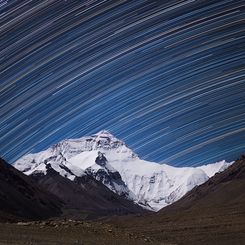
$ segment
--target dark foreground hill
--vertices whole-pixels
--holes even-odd
[[[116,194],[109,189],[104,185],[89,175],[85,175],[81,177],[77,177],[72,181],[62,176],[51,167],[51,165],[47,164],[47,170],[46,175],[41,173],[39,174],[31,175],[31,178],[43,189],[53,194],[59,198],[64,204],[63,209],[63,216],[74,219],[94,218],[102,216],[111,215],[121,215],[146,212],[144,209],[134,203],[134,202]]]
[[[43,219],[60,215],[61,211],[60,208],[62,203],[54,196],[44,191],[38,187],[36,183],[19,171],[10,165],[0,158],[0,221],[10,220],[25,219]]]
[[[156,244],[203,244],[227,245],[232,244],[245,244],[245,157],[243,156],[227,169],[223,172],[217,174],[211,178],[205,183],[193,189],[177,202],[161,210],[155,214],[145,215],[138,217],[130,217],[116,218],[108,221],[115,225],[119,225],[127,231],[131,231],[139,235],[145,235],[154,240]]]
[[[2,159],[0,159],[0,221],[11,220],[30,219],[34,220],[58,217],[63,218],[83,219],[90,218],[95,218],[108,215],[121,215],[147,212],[132,201],[116,194],[110,190],[100,182],[96,180],[90,175],[85,175],[77,178],[73,181],[63,177],[47,163],[46,170],[47,174],[45,176],[43,173],[27,176],[8,164]]]

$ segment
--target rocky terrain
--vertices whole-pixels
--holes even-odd
[[[0,245],[55,245],[53,244],[62,245],[111,245],[139,245],[153,243],[150,239],[144,236],[139,236],[131,232],[127,232],[120,228],[113,225],[100,222],[90,222],[67,220],[62,220],[58,221],[32,222],[20,222],[13,224],[0,224]]]

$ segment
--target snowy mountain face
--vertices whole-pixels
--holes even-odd
[[[203,183],[217,172],[222,171],[232,164],[224,161],[199,167],[185,167],[179,168],[147,161],[141,160],[133,151],[128,148],[124,142],[119,140],[107,131],[104,130],[94,135],[75,139],[64,140],[44,151],[38,153],[25,155],[13,164],[16,168],[28,175],[40,173],[46,174],[47,166],[51,167],[61,175],[71,180],[84,175],[90,175],[101,182],[114,192],[122,196],[124,196],[149,209],[158,210],[176,201],[189,191],[194,187]]]

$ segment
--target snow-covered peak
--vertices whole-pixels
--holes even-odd
[[[118,139],[114,136],[107,130],[103,130],[99,132],[90,136],[85,136],[80,138],[74,139],[69,139],[63,140],[58,143],[53,145],[46,150],[39,153],[31,154],[24,156],[26,158],[33,158],[32,161],[35,161],[34,157],[35,159],[39,154],[43,158],[54,156],[58,156],[62,157],[64,161],[66,161],[71,158],[85,152],[94,152],[93,155],[97,155],[97,152],[100,151],[107,154],[112,155],[116,154],[120,159],[137,158],[137,155],[130,149],[127,146],[124,142]],[[27,167],[19,165],[22,170]],[[17,162],[22,159],[21,157]],[[41,158],[37,161],[40,162]]]
[[[60,164],[69,165],[70,168],[75,169],[74,172],[77,172],[77,168],[84,169],[93,165],[97,156],[98,156],[98,151],[102,153],[111,161],[115,160],[126,161],[130,159],[136,159],[137,155],[133,151],[127,147],[125,143],[114,136],[107,130],[103,130],[93,135],[81,137],[76,139],[69,139],[63,140],[47,149],[38,153],[28,154],[17,160],[13,165],[22,172],[30,174],[35,171],[41,171],[45,172],[45,161],[53,166],[53,168],[58,169]]]
[[[222,171],[231,164],[224,161],[199,167],[183,167],[179,168],[164,164],[160,164],[142,160],[122,141],[118,139],[105,129],[93,135],[86,136],[76,139],[68,139],[60,142],[41,152],[24,156],[14,163],[15,167],[28,175],[41,172],[46,175],[47,164],[52,168],[63,176],[72,180],[77,176],[81,176],[85,174],[89,174],[104,184],[113,191],[121,195],[123,195],[146,207],[157,210],[176,201],[189,191],[194,187],[203,183],[216,173]],[[95,160],[100,156],[107,159],[103,162]]]
[[[95,135],[99,137],[104,137],[115,138],[114,135],[113,135],[107,130],[102,130],[100,131],[93,135]]]
[[[108,131],[104,130],[101,131],[93,135],[86,140],[91,140],[92,137],[93,146],[93,150],[100,149],[108,150],[117,148],[125,144],[124,142],[118,139],[114,136]]]

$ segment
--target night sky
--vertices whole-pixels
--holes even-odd
[[[206,0],[167,1],[163,0],[138,0],[132,1],[108,0],[54,0],[0,0],[0,107],[0,155],[11,163],[26,153],[40,151],[65,138],[75,138],[95,133],[105,128],[122,140],[143,159],[168,163],[175,166],[195,166],[224,159],[231,160],[238,158],[245,150],[245,97],[244,60],[245,56],[244,19],[244,2],[237,0],[218,1]]]

